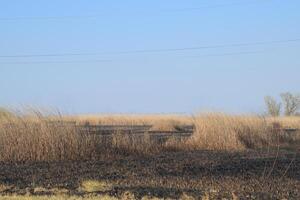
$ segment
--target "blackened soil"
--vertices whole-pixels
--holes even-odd
[[[96,180],[108,182],[114,186],[111,190],[104,192],[113,195],[118,196],[127,191],[132,192],[136,197],[140,198],[146,195],[162,198],[178,199],[184,193],[199,199],[204,195],[208,195],[213,198],[218,199],[224,198],[231,199],[235,197],[243,199],[300,199],[300,155],[294,152],[276,151],[267,153],[262,151],[232,152],[202,151],[178,152],[169,152],[156,155],[137,157],[126,157],[119,159],[111,159],[92,161],[75,161],[16,163],[0,163],[0,185],[10,186],[5,189],[0,190],[1,194],[24,194],[29,192],[34,193],[34,188],[38,187],[49,188],[62,188],[67,189],[68,193],[74,195],[82,195],[82,191],[78,189],[83,180]]]

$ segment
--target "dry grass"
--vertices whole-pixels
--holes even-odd
[[[126,115],[117,114],[109,115],[88,115],[68,116],[64,116],[64,120],[69,121],[74,121],[78,124],[87,124],[85,123],[96,125],[153,125],[153,130],[162,130],[169,131],[177,130],[177,127],[184,125],[190,125],[195,123],[195,119],[202,118],[200,119],[207,118],[215,117],[222,118],[226,118],[226,120],[229,118],[234,119],[230,121],[237,119],[243,119],[243,120],[251,123],[263,120],[264,121],[269,124],[276,123],[281,123],[282,127],[291,128],[296,128],[300,129],[300,116],[280,117],[268,117],[250,116],[246,115],[242,116],[229,115],[217,113],[212,113],[210,114],[201,114],[196,116],[184,115],[170,115],[166,114],[148,115],[136,115],[132,114]]]
[[[81,183],[81,187],[80,190],[82,190],[82,191],[90,193],[95,192],[104,192],[112,190],[113,185],[103,181],[87,180],[86,180]]]
[[[50,161],[53,160],[61,160],[88,159],[93,158],[98,145],[97,141],[93,135],[85,135],[79,134],[77,130],[73,127],[63,123],[59,124],[52,124],[44,117],[38,114],[35,118],[17,117],[10,117],[3,119],[0,124],[0,160],[5,161],[22,161],[35,160],[39,161],[46,160]]]
[[[198,148],[208,149],[213,150],[239,150],[239,149],[259,147],[266,144],[265,141],[270,141],[269,134],[272,132],[269,128],[268,123],[263,118],[255,117],[243,116],[245,117],[230,116],[218,114],[208,114],[206,115],[202,115],[195,118],[196,134],[195,133],[192,143]]]
[[[96,135],[81,133],[75,125],[66,122],[69,120],[59,116],[54,117],[45,116],[38,112],[33,113],[35,114],[27,115],[2,115],[0,122],[0,161],[10,162],[39,161],[52,161],[75,160],[90,160],[97,159],[101,157],[112,157],[120,155],[137,154],[148,154],[157,152],[161,149],[161,145],[155,144],[150,140],[148,135],[144,134],[137,137],[126,135],[122,135],[117,132],[111,136],[113,138],[100,137]],[[54,118],[55,123],[52,123]]]
[[[293,128],[295,128],[300,129],[300,116],[292,116],[288,117],[282,117],[272,118],[274,117],[267,118],[267,121],[270,122],[276,122],[282,125],[282,127]]]
[[[77,117],[47,116],[35,111],[34,114],[27,115],[13,114],[2,114],[0,120],[0,161],[10,162],[21,161],[47,161],[70,160],[86,160],[97,159],[104,156],[108,157],[128,155],[134,154],[139,155],[151,154],[172,149],[182,150],[197,149],[222,150],[242,150],[252,148],[261,148],[283,144],[288,145],[298,141],[300,137],[293,137],[283,132],[274,129],[274,124],[283,127],[300,128],[300,118],[295,117],[287,118],[266,118],[255,116],[234,116],[218,114],[203,114],[195,117],[166,115],[156,116],[85,116]],[[103,124],[110,125],[119,124],[142,124],[153,125],[154,129],[165,130],[174,130],[180,125],[194,124],[196,128],[194,136],[187,141],[180,141],[170,140],[164,144],[159,144],[151,140],[147,134],[136,136],[115,133],[111,139],[100,137],[95,135],[83,134],[73,125],[65,122],[74,120],[78,123]],[[50,123],[54,119],[60,123]]]
[[[191,116],[185,115],[163,115],[165,114],[157,115],[133,115],[135,114],[128,115],[124,115],[116,114],[114,115],[87,115],[71,116],[67,116],[63,118],[69,121],[74,121],[78,124],[82,124],[103,125],[153,125],[152,130],[157,130],[172,131],[176,130],[177,127],[181,125],[191,125],[193,120]]]
[[[262,148],[281,145],[287,143],[297,142],[300,138],[289,135],[285,132],[277,128],[286,127],[298,128],[300,124],[300,118],[277,118],[267,118],[255,116],[233,116],[221,114],[206,114],[204,115],[200,115],[194,118],[194,123],[196,130],[191,142],[192,146],[199,149],[220,150],[236,150],[249,149]]]

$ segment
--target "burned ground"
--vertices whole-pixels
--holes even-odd
[[[105,193],[115,196],[119,196],[127,191],[133,193],[137,198],[141,198],[146,195],[162,198],[178,199],[183,193],[198,198],[208,195],[213,198],[225,198],[232,199],[234,196],[242,198],[251,198],[280,199],[284,198],[293,199],[300,199],[300,156],[294,151],[275,150],[270,152],[258,151],[231,152],[209,151],[188,151],[166,152],[155,155],[138,157],[132,156],[119,158],[88,161],[35,162],[19,163],[0,163],[0,184],[8,186],[6,189],[0,190],[2,194],[24,194],[28,193],[38,195],[51,194],[51,188],[59,188],[67,190],[69,195],[82,195],[85,193],[78,189],[83,181],[88,180],[92,180],[103,181],[112,185],[112,188],[107,191],[98,191],[98,193]],[[38,192],[33,189],[39,187],[46,188],[42,192]]]

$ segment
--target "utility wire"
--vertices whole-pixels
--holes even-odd
[[[111,52],[106,53],[108,54],[127,54],[146,53],[155,53],[168,52],[185,51],[189,51],[205,49],[212,49],[221,48],[236,47],[255,46],[265,45],[274,44],[288,43],[295,42],[300,42],[300,39],[292,39],[288,40],[279,40],[269,41],[255,42],[243,43],[223,44],[214,45],[200,46],[190,47],[176,48],[156,49],[137,50],[133,51],[129,51]]]
[[[72,64],[85,63],[95,63],[110,62],[115,60],[77,60],[73,60],[71,61],[26,61],[8,62],[0,62],[0,65],[16,65],[23,64],[21,65],[34,64],[64,64],[68,63]],[[245,55],[256,54],[261,53],[266,51],[247,51],[245,52],[234,52],[219,54],[206,54],[206,55],[190,56],[185,58],[194,58],[211,57],[219,57],[228,56]]]
[[[226,56],[239,55],[243,55],[258,54],[263,52],[267,52],[265,51],[244,51],[239,52],[232,52],[228,53],[212,54],[201,55],[193,56],[189,56],[194,58],[203,57],[219,57]]]
[[[9,65],[27,64],[69,64],[86,63],[98,63],[109,62],[113,60],[72,60],[70,61],[24,61],[8,62],[0,62],[0,64]]]
[[[67,57],[72,56],[70,57],[75,56],[87,56],[98,55],[100,54],[92,53],[64,53],[58,54],[52,53],[50,54],[26,54],[20,55],[22,54],[18,55],[0,55],[0,58],[22,58],[20,57],[24,58],[37,57]]]
[[[41,16],[23,17],[14,17],[0,18],[0,21],[18,21],[23,20],[21,21],[34,20],[61,20],[78,19],[88,19],[88,18],[92,19],[101,16],[99,15],[82,15],[80,16]]]
[[[95,19],[99,17],[104,15],[94,14],[96,15],[84,15],[56,16],[29,16],[9,17],[0,17],[0,21],[34,21],[53,20],[62,20],[83,19]],[[185,12],[195,10],[201,10],[211,8],[226,7],[239,6],[253,4],[258,4],[267,2],[273,0],[248,0],[250,1],[235,2],[220,4],[209,5],[205,5],[198,7],[194,7],[178,9],[167,9],[159,11],[156,11],[156,13],[177,12]]]
[[[173,12],[183,12],[197,10],[201,10],[209,8],[229,7],[237,6],[248,5],[266,3],[271,1],[273,0],[248,0],[250,1],[235,2],[219,4],[211,5],[205,5],[198,7],[194,7],[186,8],[176,9],[168,10],[166,11]]]
[[[154,49],[135,50],[125,51],[104,52],[94,53],[60,53],[38,54],[29,54],[7,55],[0,55],[0,58],[22,58],[41,57],[62,57],[79,56],[108,55],[112,55],[133,54],[138,54],[157,53],[172,52],[191,51],[205,49],[215,49],[220,48],[237,47],[258,46],[268,45],[275,44],[283,44],[287,43],[300,42],[300,39],[289,39],[287,40],[278,40],[268,41],[252,42],[244,43],[222,44],[214,45],[200,46],[190,47],[176,48]]]

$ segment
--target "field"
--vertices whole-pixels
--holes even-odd
[[[300,126],[300,117],[285,117],[275,118],[255,116],[237,116],[221,114],[201,114],[193,116],[171,115],[116,115],[80,116],[44,115],[39,112],[35,111],[28,114],[4,112],[0,115],[0,199],[178,199],[300,199],[300,135],[298,130]],[[98,134],[91,134],[83,132],[78,127],[87,127],[94,125],[152,125],[150,131],[172,132],[181,131],[183,126],[194,126],[192,137],[184,138],[169,137],[163,142],[151,139],[148,130],[138,136],[117,131],[110,135],[109,139]]]

